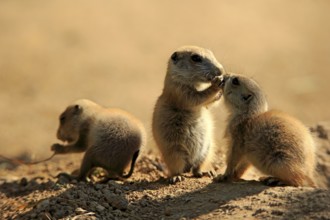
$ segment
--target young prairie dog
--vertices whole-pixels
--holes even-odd
[[[223,89],[224,102],[230,113],[226,130],[226,136],[229,146],[227,158],[227,168],[224,175],[220,175],[214,180],[217,182],[238,180],[248,168],[251,164],[264,173],[273,176],[264,180],[270,184],[274,183],[294,186],[309,186],[316,187],[313,179],[313,175],[315,167],[315,160],[314,145],[312,137],[308,129],[298,120],[282,112],[272,110],[268,112],[268,105],[264,94],[258,84],[253,80],[247,77],[240,75],[230,75],[225,77],[225,81]]]
[[[201,177],[205,171],[210,171],[214,153],[213,126],[213,121],[208,106],[219,100],[221,96],[220,87],[224,70],[221,64],[219,64],[211,51],[206,49],[194,46],[186,46],[180,48],[174,52],[169,60],[164,85],[163,91],[156,103],[153,114],[152,127],[153,135],[163,159],[166,164],[169,171],[170,182],[174,183],[183,179],[181,174],[192,170],[194,177]]]
[[[113,108],[107,109],[89,100],[84,99],[76,101],[68,107],[60,116],[60,124],[57,133],[57,138],[68,143],[67,145],[62,145],[57,143],[52,146],[52,150],[58,154],[64,154],[78,152],[86,152],[82,161],[81,166],[77,180],[85,180],[90,170],[95,167],[101,167],[108,171],[108,178],[127,178],[131,176],[134,170],[135,162],[139,154],[139,149],[146,144],[146,133],[143,125],[140,121],[130,114],[122,110]],[[128,175],[123,175],[125,169],[131,161],[131,165]]]

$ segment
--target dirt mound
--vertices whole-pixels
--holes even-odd
[[[80,165],[81,156],[72,155],[55,157],[52,161],[32,166],[9,166],[8,161],[2,161],[0,173],[2,178],[0,188],[0,219],[112,219],[117,218],[140,219],[158,219],[162,218],[175,219],[183,218],[216,219],[250,218],[261,219],[305,219],[309,218],[318,219],[330,219],[330,193],[328,189],[316,189],[305,187],[268,187],[255,180],[244,181],[230,184],[214,184],[210,178],[195,179],[188,175],[184,181],[171,186],[164,178],[164,169],[160,159],[152,154],[148,154],[141,157],[136,166],[136,170],[132,178],[128,182],[110,181],[105,184],[78,182],[69,182],[62,178],[58,179],[51,177],[60,172],[73,170]],[[330,145],[328,139],[328,127],[321,124],[310,128],[316,137],[318,161],[318,184],[323,187],[329,187],[330,181]],[[223,166],[218,169],[223,171]]]

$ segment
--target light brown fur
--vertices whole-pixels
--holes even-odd
[[[221,95],[220,90],[220,85],[222,81],[220,75],[224,72],[223,68],[218,62],[211,51],[206,49],[193,46],[180,47],[169,60],[162,94],[158,99],[154,109],[152,126],[153,136],[169,171],[170,181],[174,182],[182,180],[180,175],[185,172],[189,172],[192,169],[194,176],[199,177],[203,175],[202,169],[211,170],[210,162],[212,162],[214,153],[213,130],[213,123],[210,112],[207,107],[220,99]]]
[[[52,146],[52,150],[59,154],[64,154],[78,152],[86,152],[83,159],[78,177],[79,180],[84,180],[92,168],[97,167],[101,167],[107,170],[109,174],[119,177],[128,178],[133,172],[134,164],[139,152],[139,149],[146,144],[146,135],[144,127],[140,121],[130,114],[122,110],[113,108],[107,109],[89,100],[83,99],[75,101],[72,105],[68,106],[64,112],[60,116],[60,125],[57,132],[58,139],[69,142],[67,145],[55,144]],[[131,169],[128,175],[124,176],[123,173],[131,161]]]
[[[224,175],[220,175],[214,180],[218,182],[239,180],[251,164],[264,173],[272,176],[285,185],[298,186],[315,186],[313,179],[313,175],[315,167],[315,160],[314,145],[312,137],[309,131],[301,122],[285,113],[273,110],[268,111],[267,102],[265,96],[256,82],[250,78],[240,75],[231,75],[225,77],[223,93],[225,104],[230,113],[226,132],[226,136],[229,146],[227,158],[227,168]]]

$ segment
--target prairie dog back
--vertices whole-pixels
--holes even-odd
[[[219,182],[224,181],[234,181],[239,179],[251,164],[264,173],[273,176],[265,179],[266,183],[273,183],[297,186],[315,186],[313,179],[315,164],[315,152],[313,140],[311,135],[307,128],[298,120],[291,116],[283,112],[272,110],[268,112],[268,106],[266,98],[259,85],[253,80],[245,76],[235,74],[225,76],[225,82],[223,88],[223,94],[225,102],[229,112],[228,124],[226,130],[226,136],[229,142],[228,146],[229,148],[227,158],[227,168],[224,175],[220,175],[214,180]]]
[[[138,151],[141,147],[146,145],[146,133],[142,123],[128,113],[118,109],[106,109],[103,113],[98,116],[95,122],[92,126],[91,132],[89,136],[89,145],[93,147],[92,153],[94,153],[98,155],[96,159],[101,165],[110,167],[110,164],[106,165],[111,157],[112,158],[111,169],[112,170],[118,171],[118,173],[123,173],[123,168],[127,167],[132,159],[134,153]]]
[[[58,153],[86,152],[83,159],[78,179],[84,179],[93,167],[101,167],[107,170],[109,174],[120,177],[126,177],[122,174],[131,161],[131,169],[128,177],[133,173],[134,165],[141,147],[145,146],[146,142],[146,133],[143,125],[140,121],[130,114],[120,109],[110,109],[102,107],[91,101],[87,100],[78,100],[68,107],[60,116],[60,125],[57,134],[58,138],[63,141],[67,141],[68,145],[54,144],[51,149]]]

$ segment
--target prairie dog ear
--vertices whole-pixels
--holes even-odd
[[[83,110],[83,108],[79,105],[75,105],[74,108],[74,114],[80,114]]]
[[[171,56],[171,60],[172,60],[174,64],[176,64],[178,60],[178,56],[177,52],[174,52]]]
[[[59,118],[60,124],[64,124],[66,120],[65,112],[63,112],[60,116]]]
[[[244,95],[242,93],[242,99],[246,102],[248,102],[252,99],[253,95],[252,94],[248,94]]]

